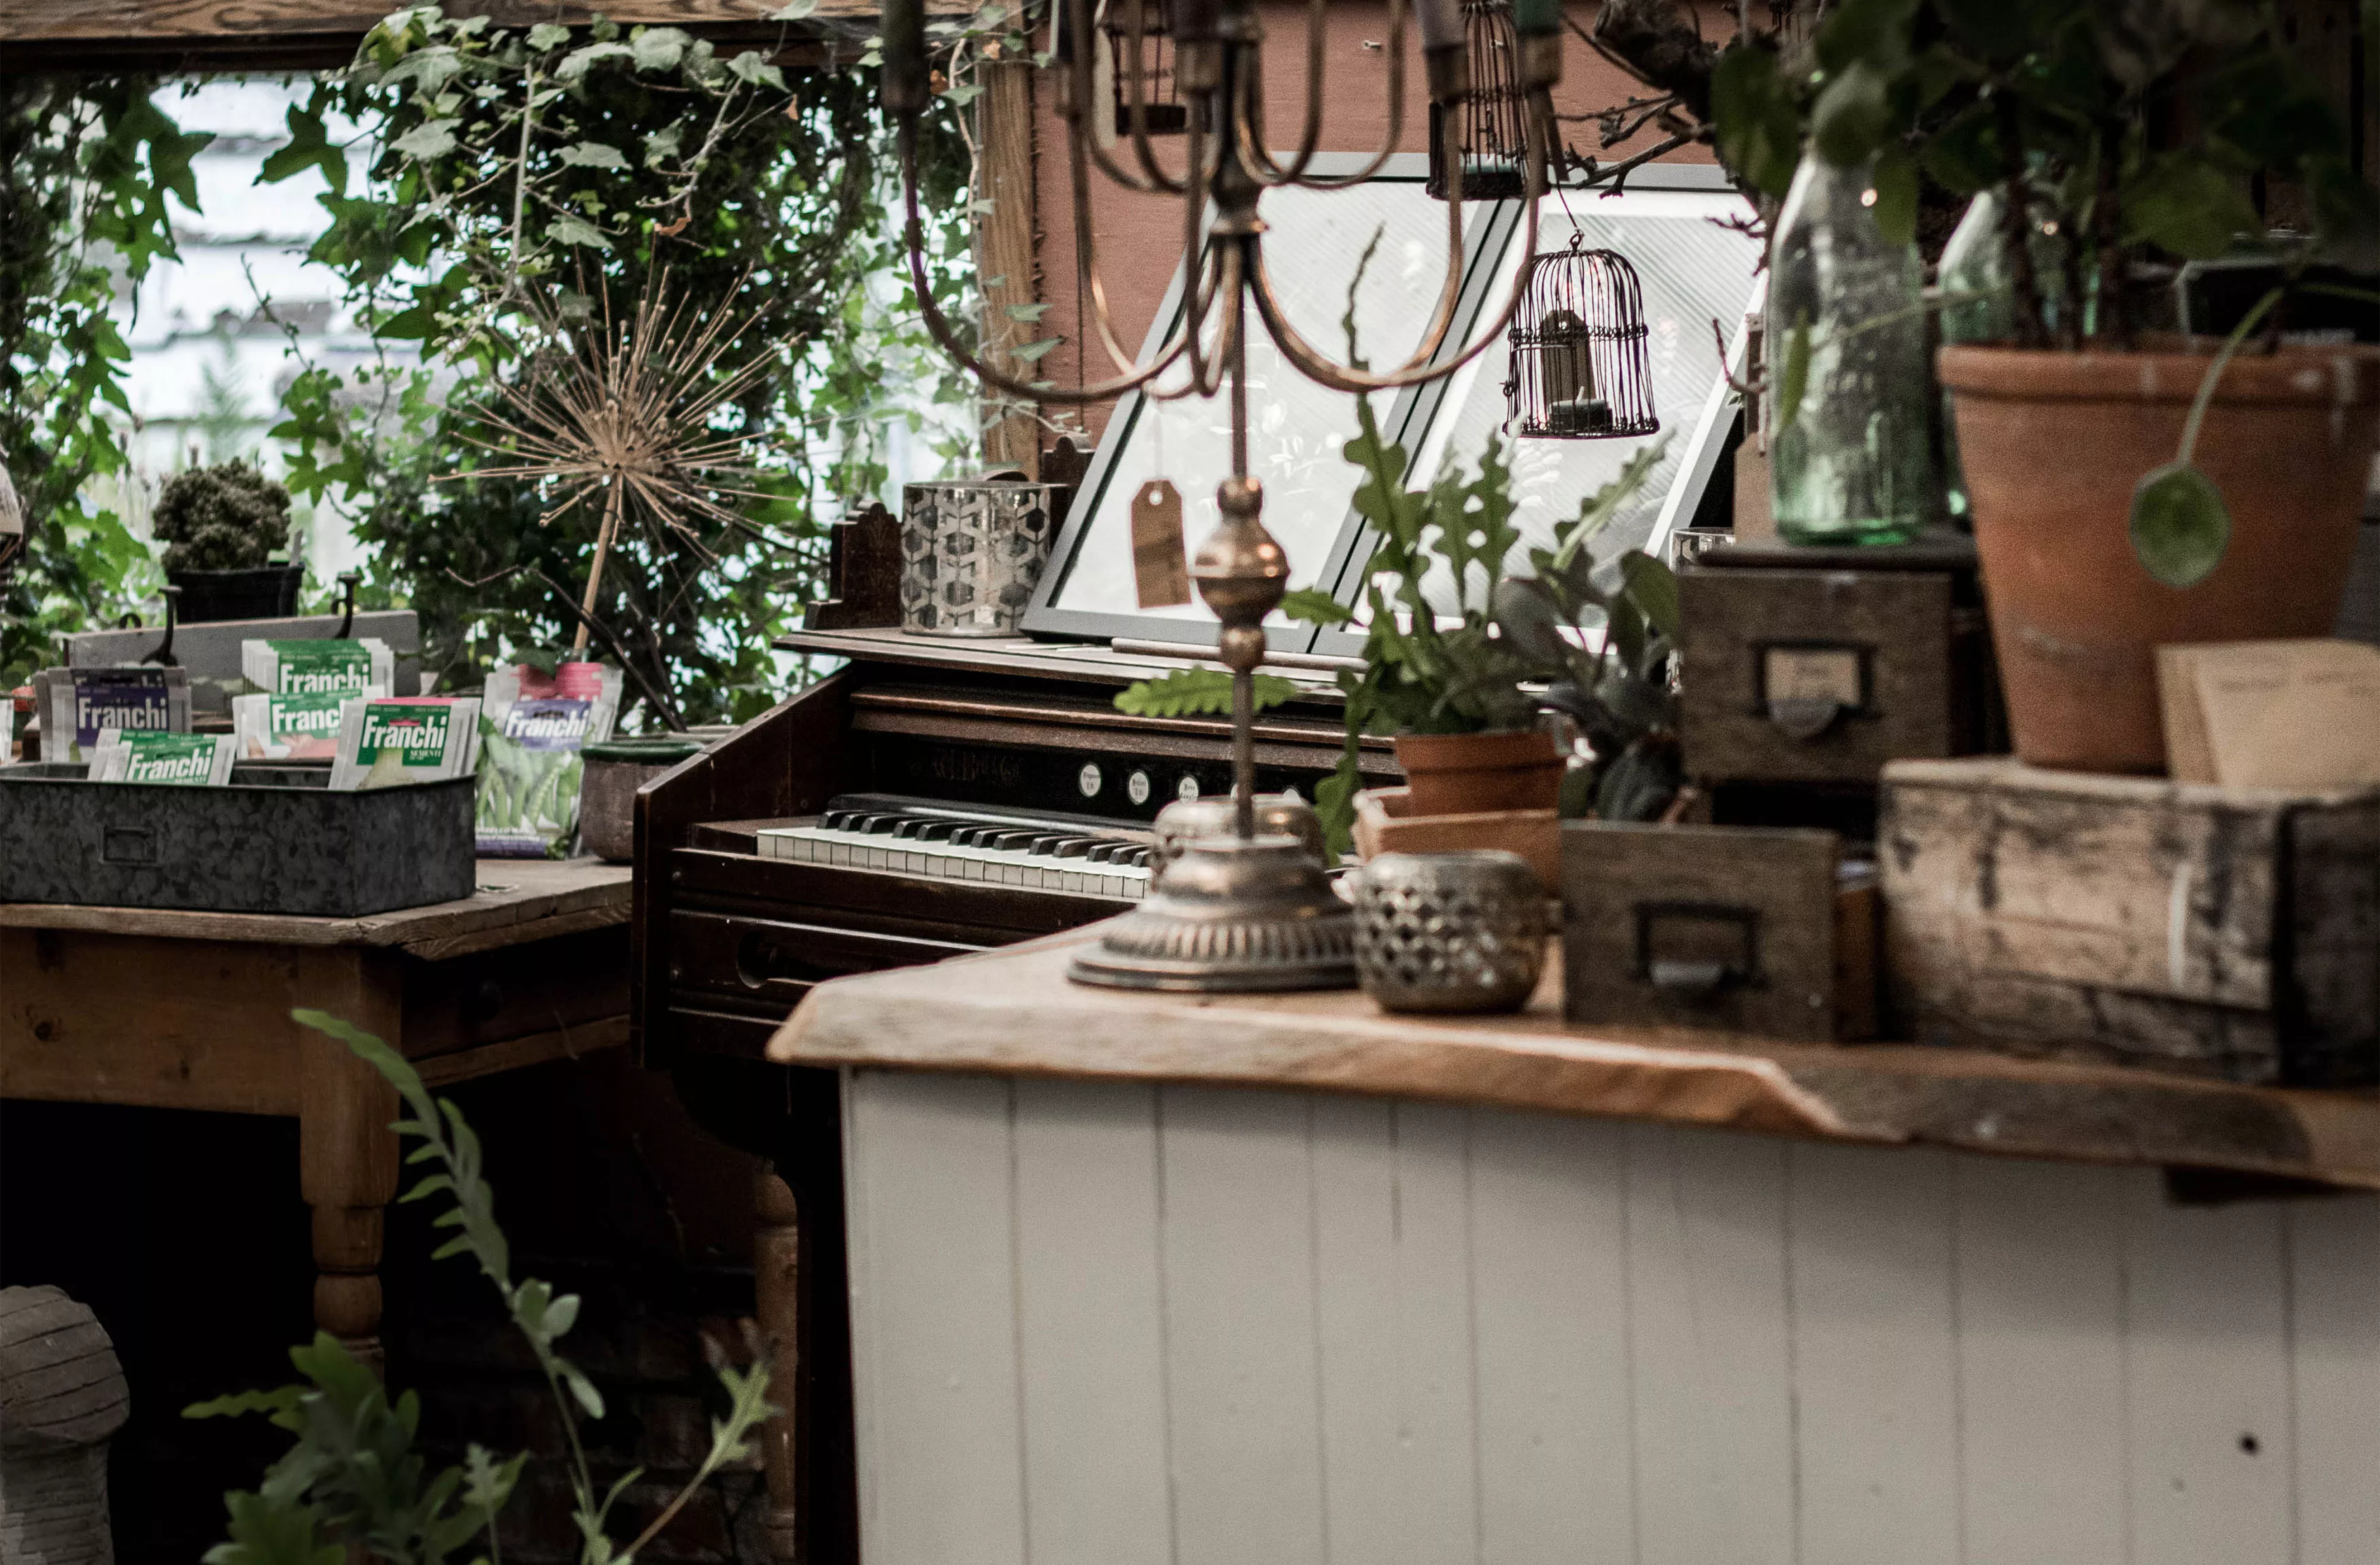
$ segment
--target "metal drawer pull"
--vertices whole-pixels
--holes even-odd
[[[152,829],[108,828],[103,831],[102,860],[106,864],[129,867],[153,866],[159,862],[157,834]]]
[[[1744,907],[1696,903],[1641,903],[1636,905],[1636,976],[1659,990],[1696,1003],[1708,1001],[1730,988],[1755,983],[1758,976],[1758,912]]]
[[[1825,698],[1791,697],[1771,698],[1767,703],[1769,721],[1790,736],[1804,743],[1815,741],[1831,729],[1846,709],[1840,702]]]

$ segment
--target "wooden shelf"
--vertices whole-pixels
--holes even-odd
[[[1098,927],[941,965],[837,978],[813,990],[770,1044],[769,1058],[789,1063],[1304,1088],[1729,1128],[1862,1145],[1931,1145],[2039,1159],[2212,1171],[2380,1191],[2380,1093],[2281,1091],[2135,1070],[2017,1059],[1986,1052],[1897,1045],[1810,1046],[1688,1029],[1573,1028],[1560,1018],[1558,961],[1524,1013],[1514,1016],[1436,1018],[1388,1015],[1356,991],[1287,996],[1178,997],[1097,989],[1069,983],[1065,964]]]
[[[565,861],[484,859],[477,864],[478,892],[471,898],[350,918],[87,905],[0,903],[0,928],[77,929],[121,935],[270,943],[307,947],[394,946],[428,960],[440,960],[517,941],[523,926],[537,925],[537,939],[628,921],[633,876],[628,866],[582,858]]]

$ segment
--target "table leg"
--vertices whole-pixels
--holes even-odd
[[[399,1174],[399,1140],[391,1126],[401,1111],[397,1094],[381,1074],[337,1041],[308,1028],[297,1027],[301,1190],[311,1210],[312,1250],[318,1273],[313,1297],[316,1324],[379,1371],[385,1361],[379,1333],[382,1306],[380,1278],[384,1207],[395,1195]],[[298,1004],[321,1008],[395,1044],[401,1036],[401,1001],[395,970],[375,952],[333,950],[310,954],[299,965]]]
[[[797,1556],[796,1529],[797,1430],[795,1421],[799,1311],[799,1206],[794,1192],[771,1164],[761,1163],[755,1173],[756,1228],[754,1252],[758,1327],[772,1355],[770,1400],[781,1411],[763,1425],[760,1440],[769,1497],[768,1529],[770,1553],[776,1565],[795,1565]]]

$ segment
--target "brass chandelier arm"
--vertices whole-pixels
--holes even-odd
[[[1159,402],[1210,397],[1220,388],[1228,368],[1242,358],[1244,327],[1240,309],[1235,306],[1245,279],[1245,261],[1237,244],[1215,246],[1213,270],[1218,283],[1208,300],[1222,300],[1222,334],[1211,357],[1204,361],[1208,367],[1204,378],[1195,371],[1180,387],[1170,389],[1151,387],[1143,394]]]
[[[1302,374],[1333,389],[1353,394],[1406,388],[1448,375],[1476,357],[1503,335],[1525,294],[1530,268],[1525,263],[1516,270],[1512,286],[1490,326],[1451,361],[1432,362],[1451,319],[1462,279],[1460,244],[1460,160],[1449,160],[1448,208],[1457,238],[1456,256],[1434,330],[1402,368],[1379,374],[1336,362],[1306,342],[1286,318],[1272,289],[1259,246],[1253,256],[1250,291],[1269,334],[1283,354]],[[1539,226],[1539,207],[1545,189],[1540,127],[1534,115],[1524,117],[1527,154],[1523,255],[1536,254]]]
[[[1074,389],[1022,381],[989,367],[960,341],[934,300],[926,273],[917,174],[916,125],[914,115],[903,115],[898,119],[897,137],[904,188],[905,224],[903,238],[913,291],[930,336],[952,358],[988,385],[1021,400],[1073,406],[1102,402],[1148,383],[1183,356],[1188,333],[1178,334],[1148,363],[1121,377]]]
[[[1320,142],[1325,67],[1325,19],[1329,0],[1311,0],[1307,31],[1307,96],[1304,128],[1299,150],[1285,168],[1274,161],[1264,143],[1261,123],[1261,79],[1253,71],[1238,107],[1240,140],[1248,171],[1259,184],[1272,188],[1290,186],[1319,190],[1342,188],[1371,179],[1394,156],[1401,140],[1404,103],[1405,35],[1410,9],[1407,0],[1390,0],[1387,121],[1383,140],[1358,171],[1341,176],[1309,176],[1306,172]]]

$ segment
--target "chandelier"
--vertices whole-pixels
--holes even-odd
[[[1113,0],[1096,20],[1092,0],[1058,0],[1050,66],[1065,140],[1075,240],[1091,337],[1115,373],[1071,391],[999,372],[968,349],[936,306],[927,275],[917,176],[917,119],[931,99],[923,0],[882,0],[882,102],[895,127],[905,212],[905,246],[918,309],[938,345],[990,389],[1026,402],[1090,405],[1135,390],[1161,399],[1230,395],[1231,469],[1217,488],[1220,522],[1195,552],[1190,576],[1221,626],[1217,651],[1233,679],[1234,838],[1195,844],[1140,909],[1117,921],[1099,957],[1076,964],[1078,979],[1126,987],[1196,989],[1319,987],[1351,981],[1351,923],[1293,839],[1256,835],[1252,678],[1267,649],[1262,623],[1286,591],[1290,562],[1261,522],[1262,486],[1248,470],[1246,356],[1250,309],[1287,362],[1311,381],[1351,394],[1409,387],[1452,374],[1501,336],[1524,292],[1527,268],[1476,340],[1445,352],[1463,291],[1464,137],[1459,121],[1477,79],[1517,85],[1523,103],[1517,193],[1524,203],[1526,254],[1536,249],[1538,203],[1558,150],[1550,95],[1561,66],[1560,0],[1514,0],[1511,18],[1518,61],[1474,62],[1465,0],[1390,0],[1386,127],[1379,147],[1355,173],[1327,176],[1315,172],[1324,116],[1324,30],[1328,0],[1311,0],[1306,22],[1304,119],[1295,150],[1276,157],[1263,119],[1262,27],[1254,0]],[[1267,271],[1260,200],[1271,188],[1340,189],[1372,177],[1402,140],[1407,22],[1417,23],[1433,130],[1432,191],[1446,200],[1445,275],[1429,324],[1404,363],[1378,370],[1324,354],[1288,321]],[[1180,200],[1184,305],[1180,325],[1144,364],[1122,342],[1102,288],[1090,206],[1093,172],[1125,189]],[[1180,166],[1166,167],[1151,140],[1153,104],[1183,106]],[[1099,91],[1096,57],[1103,31],[1117,43],[1112,97]],[[1148,79],[1154,53],[1142,45],[1161,29],[1170,48],[1170,82]],[[1108,115],[1127,133],[1107,148],[1094,123]],[[1178,384],[1154,383],[1180,366]]]

